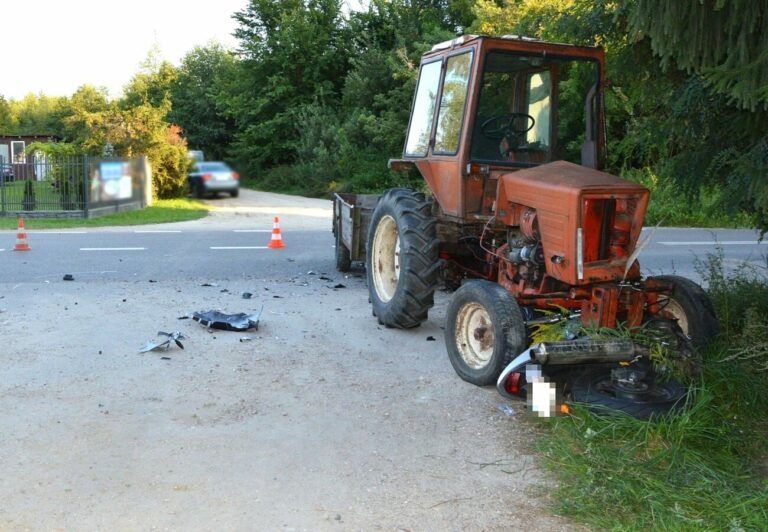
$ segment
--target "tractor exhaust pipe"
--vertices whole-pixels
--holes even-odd
[[[585,339],[570,341],[541,343],[530,349],[530,358],[534,361],[543,365],[560,365],[607,362],[628,362],[639,356],[647,355],[648,350],[628,339],[596,340]]]
[[[514,378],[516,374],[525,373],[528,364],[553,365],[562,365],[617,362],[630,362],[639,357],[648,355],[648,349],[635,343],[630,339],[618,339],[602,340],[580,339],[569,341],[540,343],[522,352],[504,369],[497,382],[497,388],[501,394],[507,397],[512,397],[519,392],[519,378]]]

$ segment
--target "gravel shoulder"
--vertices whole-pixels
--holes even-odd
[[[520,402],[512,405],[519,413],[510,419],[496,408],[504,400],[492,389],[480,389],[459,381],[448,362],[441,330],[448,295],[439,293],[428,323],[409,331],[382,328],[370,315],[364,276],[324,272],[287,277],[277,272],[264,278],[238,274],[214,280],[219,286],[203,288],[198,280],[116,282],[100,281],[0,283],[0,331],[5,341],[0,356],[0,466],[6,473],[0,480],[0,530],[138,530],[506,530],[510,529],[573,530],[572,524],[549,514],[547,492],[551,485],[527,450],[534,427]],[[183,224],[251,225],[274,215],[255,210],[285,200],[285,225],[330,227],[329,203],[297,203],[295,197],[260,198],[272,204],[259,206],[244,195],[234,200],[213,200],[221,209],[207,219]],[[236,312],[258,309],[265,305],[260,330],[245,333],[208,330],[190,319],[176,319],[196,310],[219,309]],[[186,348],[140,354],[137,350],[159,330],[184,332]],[[255,294],[251,301],[240,298],[245,291]],[[301,216],[288,209],[309,209]]]

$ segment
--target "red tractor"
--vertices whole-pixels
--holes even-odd
[[[511,394],[525,388],[525,370],[571,370],[567,392],[577,401],[598,403],[642,416],[665,411],[680,400],[685,391],[676,380],[657,378],[647,348],[622,339],[600,341],[581,338],[529,347],[533,326],[560,320],[590,328],[651,329],[664,334],[676,352],[695,367],[695,349],[718,333],[718,320],[704,291],[690,280],[674,276],[642,278],[636,252],[650,193],[642,186],[602,172],[606,148],[604,120],[604,51],[600,48],[554,44],[518,37],[500,38],[465,36],[437,45],[423,56],[402,159],[389,161],[393,170],[417,168],[432,194],[391,188],[380,197],[336,195],[334,229],[337,240],[337,266],[344,271],[353,260],[365,259],[372,312],[387,327],[412,328],[426,320],[439,282],[456,289],[447,310],[445,336],[450,361],[461,379],[479,385],[498,383],[501,393]]]

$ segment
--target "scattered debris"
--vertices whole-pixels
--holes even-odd
[[[244,336],[239,338],[239,342],[245,342],[254,340],[254,337],[248,336]]]
[[[312,276],[316,275],[316,272],[315,272],[311,270],[309,270],[306,274],[306,275],[310,275]]]
[[[151,279],[147,282],[152,283],[157,283],[157,281],[152,279]]]
[[[178,316],[177,320],[183,320],[188,319],[191,317],[188,315]]]
[[[242,313],[234,314],[228,314],[218,311],[195,312],[192,316],[192,318],[208,328],[233,331],[244,331],[253,328],[258,329],[260,317],[263,310],[263,305],[257,313],[249,314]]]
[[[188,338],[179,331],[177,331],[170,333],[159,331],[156,335],[165,337],[165,340],[148,341],[139,351],[139,353],[144,353],[161,348],[167,350],[170,346],[172,340],[179,348],[184,349],[184,347],[180,340]]]
[[[242,298],[245,299],[251,299],[253,294],[249,292],[245,292],[242,294]]]
[[[284,297],[277,295],[273,295],[272,297],[276,299],[280,299]]]
[[[319,277],[320,280],[332,282],[333,280],[333,279],[328,277],[324,275]]]
[[[342,289],[347,287],[343,284],[340,283],[335,285],[331,288],[336,289]]]
[[[161,359],[162,360],[167,360],[167,361],[171,360],[171,358],[166,356],[162,356]]]
[[[74,276],[71,274],[66,274],[63,276],[63,280],[66,281],[74,281]]]
[[[426,341],[436,341],[436,338],[433,336],[428,336],[426,339]]]
[[[207,282],[200,285],[203,287],[218,287],[218,284],[216,283],[209,283]]]
[[[285,260],[287,260],[287,262],[296,262],[296,260],[291,258],[289,258]]]
[[[341,311],[343,309],[340,308],[336,308],[333,310],[337,311]]]
[[[229,290],[225,288],[219,291],[222,293],[229,293]]]
[[[516,414],[515,410],[513,408],[506,404],[498,404],[497,406],[498,410],[502,412],[504,414],[509,417],[515,416]]]

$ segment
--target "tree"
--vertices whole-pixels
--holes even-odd
[[[699,74],[705,82],[717,92],[725,95],[738,107],[754,111],[758,106],[768,111],[768,42],[765,35],[768,18],[768,4],[763,1],[741,0],[702,0],[698,2],[677,2],[665,0],[637,0],[630,17],[630,25],[633,30],[649,37],[654,53],[660,57],[662,68],[675,67]]]
[[[10,134],[13,130],[14,126],[13,122],[13,118],[11,110],[11,107],[6,99],[2,96],[0,96],[0,131],[4,134]]]
[[[159,57],[159,50],[155,47],[149,51],[147,57],[141,65],[140,70],[125,87],[123,97],[121,101],[121,106],[126,109],[144,104],[148,104],[158,108],[169,105],[171,100],[171,89],[178,77],[178,70],[167,61],[161,61]]]
[[[233,148],[234,155],[245,165],[251,175],[255,175],[264,167],[292,162],[296,156],[296,140],[300,132],[297,126],[297,113],[299,108],[316,100],[329,103],[338,97],[348,66],[348,38],[338,0],[251,0],[244,10],[235,14],[239,26],[235,33],[241,43],[242,60],[239,64],[238,82],[231,92],[226,105],[228,116],[235,120],[238,129]]]
[[[126,109],[122,109],[118,102],[112,102],[106,110],[94,113],[87,113],[83,117],[92,135],[82,143],[82,149],[87,153],[98,156],[102,154],[105,145],[110,144],[118,155],[122,157],[148,156],[152,168],[153,191],[155,196],[161,198],[171,198],[180,196],[185,190],[189,165],[186,143],[181,136],[180,128],[166,122],[165,117],[167,110],[147,104],[143,104]]]
[[[236,85],[237,59],[233,54],[217,44],[211,44],[205,47],[197,47],[185,55],[178,70],[178,76],[171,85],[172,108],[168,116],[170,121],[181,126],[190,146],[204,151],[207,158],[215,160],[224,159],[235,132],[235,119],[226,115],[225,101],[232,86]]]

